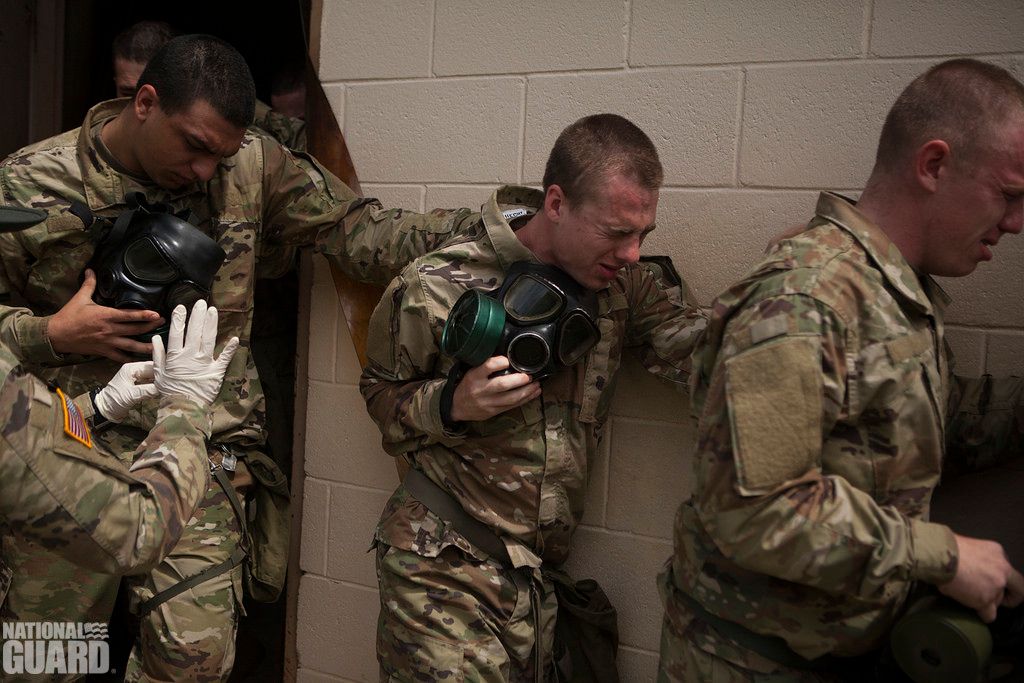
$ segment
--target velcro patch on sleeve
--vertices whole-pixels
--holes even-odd
[[[85,419],[71,398],[66,395],[61,389],[57,388],[56,393],[60,399],[63,415],[64,432],[67,436],[76,441],[89,448],[92,448],[91,436],[86,423]]]
[[[820,356],[820,341],[815,337],[788,337],[747,351],[726,361],[726,391],[732,431],[734,458],[740,492],[745,495],[759,495],[774,489],[784,482],[801,476],[817,465],[820,457],[823,392]]]

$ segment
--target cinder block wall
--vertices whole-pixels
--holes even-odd
[[[666,170],[656,230],[645,250],[669,254],[704,304],[753,263],[772,234],[808,219],[820,187],[856,193],[869,172],[884,114],[902,86],[928,66],[949,56],[981,55],[1024,77],[1024,4],[1018,0],[516,0],[323,0],[320,74],[344,129],[364,190],[387,205],[421,209],[478,205],[501,183],[540,184],[546,155],[560,129],[582,115],[611,110],[635,120],[657,144]],[[375,681],[374,636],[377,600],[372,555],[366,554],[374,522],[398,478],[357,391],[359,370],[326,266],[317,258],[310,343],[309,409],[298,635],[301,681]],[[585,524],[576,535],[573,570],[600,580],[620,610],[624,681],[652,681],[656,668],[661,613],[653,577],[670,551],[673,509],[690,493],[692,428],[687,401],[627,362],[603,448],[597,453]],[[994,261],[966,279],[945,283],[956,300],[949,313],[948,333],[964,374],[1024,372],[1024,308],[1020,287],[1024,274],[1024,237],[1001,242]]]

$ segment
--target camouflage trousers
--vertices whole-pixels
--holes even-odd
[[[838,683],[844,679],[830,673],[786,667],[740,647],[736,643],[721,637],[712,627],[699,619],[675,594],[677,590],[671,576],[671,563],[657,578],[665,610],[662,626],[657,683],[819,683]]]
[[[551,679],[547,676],[535,677],[535,635],[540,634],[542,669],[550,671],[557,606],[553,584],[540,578],[539,571],[528,567],[510,569],[489,560],[482,562],[449,545],[435,557],[425,557],[406,550],[379,544],[377,550],[377,569],[381,606],[378,624],[377,647],[381,683],[407,683],[444,680],[451,681],[524,683]],[[539,616],[540,629],[536,628],[535,611]]]
[[[23,622],[108,622],[116,600],[118,578],[99,574],[78,567],[30,542],[16,536],[4,535],[0,552],[0,564],[6,565],[11,580],[0,614],[2,623]],[[11,682],[48,680],[53,681],[72,680],[80,676],[64,675],[26,675],[7,674],[2,680]]]
[[[241,566],[183,592],[152,611],[140,624],[141,640],[134,646],[126,675],[127,681],[225,681],[233,665],[238,612],[241,599]],[[119,585],[119,576],[96,573],[79,567],[19,537],[8,536],[3,539],[2,558],[14,572],[2,611],[4,621],[108,622],[111,616]],[[241,538],[238,522],[224,492],[215,481],[211,486],[172,552],[149,575],[131,578],[134,603],[228,558]],[[51,680],[72,680],[70,676]]]
[[[125,676],[126,683],[141,681],[222,681],[227,679],[234,663],[238,615],[242,600],[242,566],[238,565],[229,571],[207,580],[162,603],[141,620],[139,638],[132,650]],[[209,490],[172,553],[148,576],[131,578],[133,609],[152,596],[227,559],[238,545],[240,537],[238,521],[226,495],[213,481]]]

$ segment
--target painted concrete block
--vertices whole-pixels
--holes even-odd
[[[543,0],[522,0],[513,3],[483,2],[472,0],[438,0],[436,12],[436,33],[433,55],[434,72],[438,75],[518,73],[619,67],[623,65],[625,50],[625,13],[621,0],[565,0],[554,3]]]
[[[689,497],[693,486],[692,460],[696,435],[695,424],[681,425],[614,417],[609,464],[606,526],[610,529],[671,540],[673,519],[678,506]]]
[[[500,185],[481,186],[475,185],[428,185],[426,191],[425,206],[429,208],[470,208],[477,212]]]
[[[621,114],[637,124],[654,142],[665,170],[665,183],[702,186],[732,184],[734,179],[740,72],[735,69],[673,70],[580,74],[529,77],[526,122],[526,147],[523,174],[526,184],[541,184],[546,161],[557,136],[567,125],[584,116],[605,112]]]
[[[327,482],[307,477],[304,483],[304,492],[302,514],[302,534],[300,552],[300,567],[302,571],[322,575],[326,574],[327,566],[328,512],[330,508],[330,494]]]
[[[447,79],[352,85],[347,91],[345,136],[361,180],[369,183],[470,182],[501,183],[513,181],[518,177],[521,117],[524,82],[520,77]]]
[[[376,681],[379,672],[375,656],[376,617],[379,610],[378,591],[306,574],[301,578],[297,623],[297,648],[300,667],[306,668],[358,681]]]
[[[695,64],[848,58],[860,54],[864,27],[864,9],[862,0],[841,0],[825,3],[814,0],[799,0],[784,2],[760,2],[756,0],[737,0],[728,2],[637,0],[632,5],[632,22],[630,34],[630,64],[634,66],[653,65]]]
[[[972,2],[964,2],[957,0],[875,0],[872,9],[870,52],[875,55],[888,56],[1017,52],[1024,50],[1024,4],[1016,0],[983,0]]]
[[[785,188],[860,188],[867,179],[873,164],[879,136],[885,116],[899,93],[917,75],[928,68],[929,64],[898,62],[840,62],[828,64],[747,67],[740,163],[741,184]]]
[[[656,230],[646,239],[644,253],[669,255],[699,302],[705,306],[758,262],[770,240],[785,230],[807,223],[813,215],[818,193],[812,191],[688,190],[664,189],[660,197]]]
[[[971,377],[978,377],[985,373],[985,363],[986,333],[982,330],[971,328],[946,327],[945,337],[951,348],[956,361],[955,372],[959,375]]]
[[[1015,376],[1024,376],[1024,331],[994,331],[988,332],[988,340],[986,364],[986,371],[996,377]]]
[[[365,405],[356,387],[310,381],[308,406],[305,469],[307,475],[340,483],[348,483],[391,492],[398,483],[394,460],[383,451],[380,445],[380,433],[366,412]]]
[[[375,554],[367,551],[371,544],[374,530],[385,504],[392,493],[336,484],[331,486],[330,532],[327,538],[327,575],[332,578],[373,588],[377,587],[375,568]]]
[[[430,75],[430,51],[432,36],[433,0],[376,0],[372,2],[362,2],[358,0],[331,0],[323,3],[319,75],[322,82],[342,80],[426,76]]]

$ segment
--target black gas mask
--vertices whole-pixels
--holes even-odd
[[[573,365],[583,358],[600,340],[597,324],[597,298],[595,293],[584,288],[563,271],[553,266],[520,261],[512,264],[501,288],[488,292],[472,288],[459,297],[449,316],[442,333],[441,350],[470,366],[477,366],[494,355],[505,355],[509,360],[512,372],[524,372],[539,380],[561,368]]]
[[[147,342],[154,335],[166,336],[173,309],[180,304],[189,312],[197,299],[209,299],[214,278],[226,256],[224,250],[213,240],[164,203],[149,204],[139,192],[128,196],[128,208],[113,222],[80,214],[84,207],[77,203],[71,210],[89,226],[95,252],[88,266],[96,272],[97,284],[93,299],[97,304],[120,309],[155,310],[168,322],[138,339]]]

